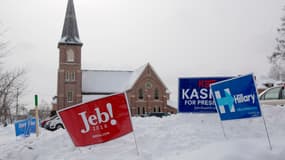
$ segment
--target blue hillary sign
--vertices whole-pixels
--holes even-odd
[[[215,102],[216,107],[219,113],[221,120],[228,120],[246,118],[257,117],[261,116],[261,113],[259,101],[255,85],[254,78],[252,74],[247,75],[239,77],[211,84],[211,88]]]
[[[36,119],[34,118],[28,118],[28,119],[17,121],[15,122],[15,126],[16,136],[20,136],[21,135],[27,137],[31,134],[29,133],[36,133]]]
[[[213,100],[212,95],[210,88],[210,84],[213,83],[224,80],[229,79],[229,77],[204,77],[200,78],[196,77],[194,78],[179,78],[179,104],[178,109],[179,107],[179,112],[191,112],[210,113],[214,113],[216,112],[216,108]]]

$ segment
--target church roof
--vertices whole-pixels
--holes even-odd
[[[82,70],[82,92],[85,94],[95,94],[93,93],[100,94],[105,94],[122,92],[127,90],[131,88],[137,80],[144,70],[146,68],[147,64],[133,71],[124,71],[104,70]]]
[[[116,71],[96,70],[82,70],[82,92],[85,93],[95,93],[99,94],[112,93],[120,92],[124,91],[124,90],[128,84],[130,78],[133,72],[134,71]]]
[[[65,17],[64,24],[60,41],[59,40],[59,44],[69,44],[78,45],[82,45],[82,42],[80,41],[78,29],[77,24],[76,17],[73,0],[68,0],[68,2]]]

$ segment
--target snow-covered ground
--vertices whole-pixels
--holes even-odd
[[[272,152],[269,148],[268,142],[262,118],[247,119],[223,122],[224,127],[227,139],[225,138],[221,127],[221,123],[217,114],[178,114],[163,118],[157,118],[153,117],[145,118],[133,117],[134,134],[129,134],[121,138],[102,144],[80,148],[75,148],[66,130],[61,129],[55,132],[51,132],[41,129],[41,133],[39,137],[32,136],[25,139],[16,138],[13,125],[4,128],[0,128],[0,160],[89,160],[93,159],[102,160],[166,160],[205,160],[209,159],[214,160],[285,160],[285,107],[275,106],[265,106],[262,110],[267,124],[273,148]],[[136,138],[139,154],[137,152],[134,137]]]

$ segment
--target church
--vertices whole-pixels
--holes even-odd
[[[158,112],[177,113],[177,109],[169,104],[169,98],[170,94],[167,88],[153,68],[149,63],[143,65],[135,70],[130,71],[110,70],[87,70],[81,68],[81,49],[83,44],[80,40],[73,0],[68,0],[62,33],[60,40],[58,43],[59,55],[59,63],[57,83],[57,96],[55,97],[55,101],[52,109],[57,110],[77,104],[85,102],[112,94],[123,92],[126,92],[129,103],[130,111],[133,116],[138,116],[148,114],[146,113]]]

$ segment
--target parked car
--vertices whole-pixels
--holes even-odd
[[[44,128],[45,128],[45,126],[46,122],[50,121],[52,119],[56,116],[57,116],[57,112],[54,110],[52,110],[47,118],[44,119],[40,121],[40,126]]]
[[[272,87],[267,89],[261,93],[259,95],[260,102],[261,104],[274,105],[280,105],[284,106],[285,104],[285,93],[284,86],[274,86],[276,87]]]
[[[53,117],[48,117],[40,121],[40,127],[43,127],[43,129],[47,121],[48,121]]]
[[[65,129],[64,128],[63,124],[59,116],[55,115],[56,116],[53,116],[50,120],[46,122],[44,128],[48,129],[46,130],[54,131],[60,128],[61,128]]]

